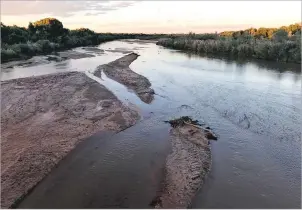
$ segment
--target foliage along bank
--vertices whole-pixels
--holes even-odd
[[[48,54],[49,53],[61,50],[70,49],[76,47],[83,46],[96,45],[108,41],[120,39],[132,39],[136,38],[143,39],[152,39],[162,37],[164,36],[160,34],[153,34],[149,35],[145,34],[122,34],[102,33],[98,33],[86,28],[82,28],[74,30],[71,30],[64,28],[62,22],[54,18],[45,18],[33,23],[29,23],[28,27],[7,26],[1,23],[1,62],[26,58],[36,55]]]
[[[294,24],[277,28],[261,28],[257,29],[253,28],[239,31],[226,31],[219,34],[196,34],[192,33],[186,34],[130,34],[122,33],[118,34],[108,33],[98,33],[86,28],[71,30],[64,28],[62,22],[54,18],[46,18],[29,24],[27,28],[15,26],[7,26],[1,23],[1,62],[26,58],[36,55],[40,55],[81,46],[96,45],[108,41],[120,39],[157,39],[162,38],[157,44],[175,49],[188,51],[199,54],[223,55],[235,58],[252,58],[288,62],[301,63],[301,24]]]
[[[223,32],[219,34],[198,34],[190,33],[186,35],[164,39],[161,39],[157,44],[166,47],[174,49],[188,51],[197,54],[220,55],[235,58],[252,58],[277,61],[286,62],[301,63],[301,24],[293,24],[289,26],[284,26],[278,29],[267,28],[249,29],[243,31]]]

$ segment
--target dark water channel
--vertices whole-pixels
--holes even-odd
[[[158,126],[164,120],[186,114],[192,116],[210,126],[219,137],[218,142],[212,142],[212,156],[213,160],[212,169],[203,187],[193,200],[192,208],[301,208],[301,79],[301,65],[287,64],[282,64],[271,62],[239,62],[219,59],[194,56],[163,48],[151,43],[143,43],[115,41],[100,45],[99,48],[111,51],[96,57],[47,64],[30,67],[18,67],[0,72],[2,80],[63,71],[93,71],[97,65],[111,61],[124,55],[119,52],[111,52],[115,49],[130,50],[142,55],[129,66],[136,72],[145,76],[149,79],[156,93],[154,101],[150,104],[143,103],[136,96],[121,85],[114,83],[105,77],[103,83],[125,103],[137,106],[140,110],[142,117],[140,124],[145,129],[135,128],[129,131],[134,138],[127,138],[127,130],[124,131],[125,141],[117,140],[123,142],[122,146],[111,141],[114,153],[123,155],[136,154],[135,158],[124,162],[118,159],[111,159],[113,166],[124,166],[120,169],[133,174],[120,177],[114,177],[118,172],[110,174],[110,170],[118,170],[110,166],[105,174],[113,179],[121,179],[125,181],[141,174],[151,173],[149,169],[143,167],[140,163],[149,162],[158,162],[163,157],[152,152],[163,150],[167,146],[166,138],[160,137],[159,132],[163,132],[163,136],[168,134],[153,126],[148,126],[148,122]]]

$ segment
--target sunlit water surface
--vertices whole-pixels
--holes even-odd
[[[115,93],[125,104],[138,106],[143,117],[140,123],[150,122],[150,118],[154,118],[153,123],[186,114],[191,116],[210,126],[219,137],[218,141],[212,141],[212,153],[213,160],[212,169],[203,187],[193,200],[192,208],[301,208],[301,202],[301,72],[300,65],[275,63],[262,61],[256,62],[242,62],[194,56],[173,50],[163,48],[152,43],[145,43],[114,41],[98,46],[106,52],[95,57],[79,59],[28,67],[17,67],[1,71],[2,80],[59,72],[76,71],[82,71]],[[122,85],[109,79],[104,75],[103,79],[93,78],[93,71],[98,65],[107,63],[123,56],[123,53],[105,51],[117,49],[122,50],[131,50],[141,55],[130,66],[132,70],[147,77],[156,93],[154,101],[150,104],[145,104],[132,92]],[[152,126],[144,126],[144,129],[152,129]],[[136,132],[145,132],[138,129]]]

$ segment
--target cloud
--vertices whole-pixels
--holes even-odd
[[[103,0],[101,1],[25,1],[27,2],[21,1],[1,1],[1,15],[17,16],[28,15],[38,15],[47,14],[55,16],[64,17],[72,16],[80,12],[86,12],[83,14],[88,15],[93,15],[104,14],[108,12],[113,10],[117,10],[121,8],[132,6],[136,2],[130,1],[124,2]],[[17,5],[23,5],[21,6],[15,6]]]
[[[91,10],[87,10],[85,11],[89,11],[83,15],[88,16],[92,16],[101,14],[105,14],[109,11],[117,10],[118,9],[132,6],[135,2],[127,1],[129,2],[115,2],[107,4],[99,5],[97,7],[93,7],[93,9]]]
[[[95,12],[91,11],[93,12],[88,12],[83,15],[86,16],[93,16],[101,14],[106,14],[106,12]]]

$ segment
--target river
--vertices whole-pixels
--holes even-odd
[[[97,46],[106,52],[95,57],[44,64],[28,67],[16,67],[0,71],[2,80],[39,75],[57,72],[76,71],[86,71],[88,77],[98,65],[107,63],[123,56],[122,50],[134,51],[140,55],[129,67],[134,71],[143,75],[149,79],[156,94],[152,104],[146,104],[123,86],[105,77],[100,82],[113,92],[125,103],[139,107],[142,117],[140,124],[149,123],[151,118],[164,120],[183,115],[189,115],[210,126],[218,136],[218,141],[211,141],[212,153],[212,168],[202,188],[193,199],[191,208],[301,208],[301,100],[301,65],[279,63],[263,61],[247,61],[243,62],[189,55],[175,50],[166,49],[153,43],[147,43],[131,41],[114,41]],[[143,127],[148,130],[148,125]]]

